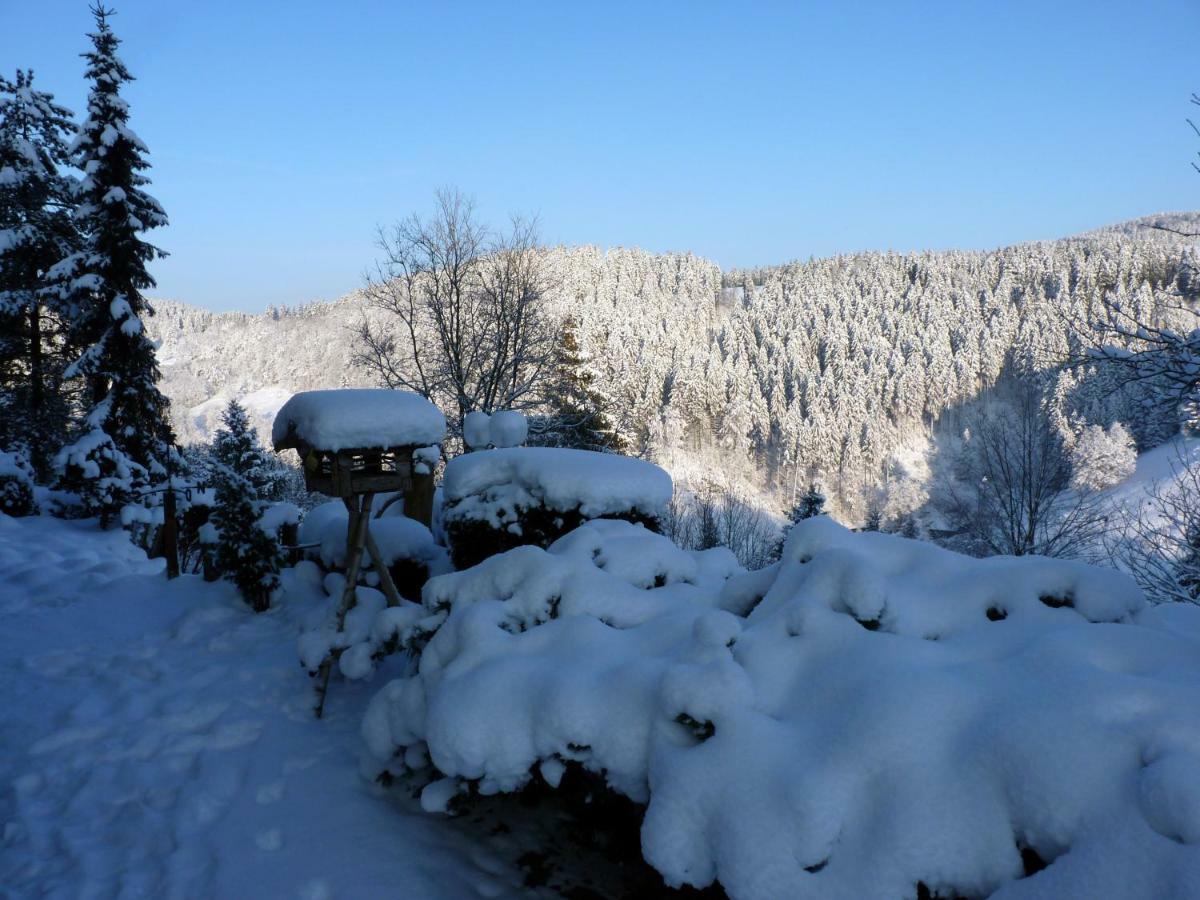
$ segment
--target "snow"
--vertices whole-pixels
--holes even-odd
[[[301,523],[302,513],[299,507],[289,502],[274,502],[262,514],[258,523],[260,528],[270,534],[277,534],[284,525],[295,525]]]
[[[222,416],[228,405],[230,399],[237,399],[246,411],[249,419],[264,444],[269,440],[274,420],[293,393],[277,385],[273,385],[246,393],[220,394],[188,409],[185,422],[189,435],[203,442],[210,442],[218,429],[222,426]],[[167,365],[167,361],[160,359],[160,365]]]
[[[417,521],[403,516],[387,515],[370,520],[370,533],[379,550],[384,564],[390,566],[402,559],[412,560],[427,566],[435,575],[448,570],[449,565],[445,549],[437,545],[429,528]],[[349,512],[341,500],[321,504],[308,513],[300,531],[301,544],[320,543],[320,560],[328,568],[342,568],[345,564]],[[368,550],[364,555],[364,564],[372,558]]]
[[[272,434],[273,442],[277,447],[293,436],[316,448],[334,451],[353,448],[383,448],[407,446],[422,446],[440,443],[445,433],[445,417],[432,403],[415,394],[391,389],[349,389],[309,391],[296,394],[287,401],[276,416]]]
[[[593,518],[633,511],[652,517],[660,515],[671,498],[673,488],[670,476],[656,465],[634,458],[582,450],[534,447],[517,447],[474,452],[457,457],[446,465],[443,484],[447,518],[464,517],[487,519],[496,528],[509,521],[515,508],[542,505],[563,512],[578,509],[585,517]]]
[[[487,413],[480,411],[473,411],[466,414],[463,423],[463,430],[464,440],[467,446],[472,449],[485,449],[491,444],[490,417]]]
[[[385,685],[369,706],[362,733],[379,769],[431,768],[433,810],[455,791],[514,792],[540,771],[552,785],[570,765],[602,774],[612,788],[648,805],[640,838],[647,859],[671,885],[720,883],[736,899],[912,896],[917,881],[943,896],[1193,898],[1200,871],[1200,608],[1152,609],[1124,574],[1038,557],[974,559],[894,535],[850,532],[824,516],[794,526],[778,565],[690,584],[685,562],[628,523],[590,523],[546,550],[523,546],[465,571],[430,580],[422,601],[431,618],[409,628],[424,646],[417,669]],[[665,574],[651,586],[621,543],[638,538]],[[1050,866],[1023,878],[1022,850],[1036,852]]]
[[[371,897],[401,889],[410,897],[519,898],[546,894],[521,887],[521,875],[499,854],[507,849],[423,814],[417,801],[364,780],[357,769],[358,727],[370,688],[339,680],[333,685],[323,721],[312,719],[312,686],[295,664],[294,637],[324,601],[324,594],[294,571],[285,573],[286,606],[256,616],[225,583],[207,584],[194,575],[166,581],[162,561],[149,561],[120,530],[101,532],[93,523],[0,516],[0,693],[5,699],[0,725],[0,801],[4,822],[0,859],[0,895],[16,897]]]
[[[490,429],[491,443],[498,448],[507,448],[518,447],[525,442],[528,432],[528,423],[524,415],[520,411],[509,410],[493,413],[490,422]]]

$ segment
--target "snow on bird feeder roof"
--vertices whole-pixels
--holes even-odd
[[[279,411],[274,421],[272,437],[275,451],[303,446],[328,451],[426,446],[443,441],[446,429],[444,415],[436,406],[417,394],[389,389],[336,389],[303,392],[293,395]]]
[[[451,460],[445,470],[443,488],[447,503],[456,504],[474,495],[488,495],[488,504],[512,507],[524,497],[535,498],[550,508],[563,511],[578,508],[586,517],[600,517],[634,510],[650,516],[658,516],[670,501],[673,491],[672,479],[663,469],[641,459],[583,450],[540,447],[515,447],[469,453]]]

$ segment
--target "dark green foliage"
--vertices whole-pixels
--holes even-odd
[[[863,527],[863,531],[874,532],[878,532],[882,530],[882,512],[878,504],[872,503],[868,508],[867,515]]]
[[[604,452],[624,452],[625,444],[606,410],[610,402],[600,387],[598,374],[591,364],[590,359],[580,345],[577,337],[578,325],[574,318],[568,316],[562,327],[560,342],[555,354],[553,371],[547,391],[547,403],[551,410],[548,415],[531,417],[529,445],[572,448]]]
[[[35,498],[31,467],[21,455],[0,451],[0,514],[17,517],[35,514],[38,510]]]
[[[56,460],[66,486],[78,491],[88,509],[108,521],[123,502],[166,474],[166,457],[173,440],[167,414],[168,401],[157,387],[160,377],[153,344],[145,333],[141,317],[154,313],[141,293],[155,284],[146,265],[163,253],[139,237],[143,230],[164,226],[168,220],[158,203],[141,189],[147,184],[145,146],[128,127],[128,107],[118,91],[132,77],[115,53],[119,43],[107,21],[110,11],[94,6],[97,29],[90,37],[94,48],[83,55],[88,63],[86,75],[92,82],[87,117],[73,151],[72,163],[85,173],[76,192],[75,223],[83,235],[81,249],[56,265],[47,276],[56,287],[55,300],[70,319],[70,343],[84,349],[64,374],[83,380],[84,405],[90,410],[79,428],[79,437]],[[88,483],[99,479],[108,482],[100,487]]]
[[[799,500],[787,513],[787,517],[792,524],[806,519],[825,514],[824,506],[826,498],[822,492],[817,488],[816,484],[812,483]]]
[[[46,292],[45,272],[77,248],[78,236],[72,219],[73,181],[59,170],[69,162],[67,142],[75,130],[70,111],[56,104],[51,94],[33,88],[33,72],[18,70],[12,82],[0,76],[0,170],[6,174],[0,181],[0,447],[25,446],[37,477],[48,479],[52,455],[65,440],[68,407],[60,386],[65,365],[64,324],[59,305]]]
[[[470,518],[449,518],[445,526],[453,564],[458,571],[469,568],[489,557],[523,545],[536,545],[544,548],[589,519],[577,509],[562,512],[537,506],[515,509],[518,534],[507,527],[495,528],[485,520]],[[658,519],[630,511],[605,516],[644,525],[653,531],[660,532],[660,524]]]
[[[223,428],[216,433],[212,455],[212,470],[216,497],[212,520],[219,534],[216,556],[217,566],[225,578],[235,583],[246,602],[257,612],[268,608],[272,592],[278,587],[278,574],[281,563],[281,552],[275,537],[262,529],[259,524],[266,503],[260,494],[269,484],[265,455],[249,425],[244,409],[233,399],[223,415]]]

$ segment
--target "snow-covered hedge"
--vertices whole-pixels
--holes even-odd
[[[456,567],[462,569],[521,544],[546,547],[587,520],[603,517],[619,518],[656,528],[673,490],[670,475],[655,465],[635,458],[575,449],[514,447],[468,453],[449,461],[444,474],[442,522]]]
[[[38,511],[32,469],[24,457],[16,453],[0,451],[0,513],[15,517],[31,515]]]
[[[414,675],[390,682],[373,700],[362,731],[381,770],[428,770],[423,805],[442,810],[458,794],[517,791],[533,780],[557,786],[568,768],[583,768],[646,807],[641,841],[646,858],[671,885],[721,883],[735,899],[914,896],[918,885],[939,896],[1190,896],[1200,874],[1200,610],[1149,608],[1134,584],[1117,572],[1049,559],[973,559],[893,535],[849,532],[824,516],[794,526],[779,564],[757,572],[736,572],[726,557],[687,554],[628,524],[591,523],[545,551],[526,546],[426,585],[423,620],[413,611],[403,629],[428,638]]]

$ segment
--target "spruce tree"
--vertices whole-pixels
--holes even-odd
[[[119,42],[107,22],[113,11],[95,5],[96,31],[89,35],[93,46],[84,56],[92,86],[88,102],[88,116],[72,149],[72,161],[83,173],[77,192],[76,222],[83,235],[82,249],[57,264],[50,274],[58,286],[58,296],[72,317],[72,341],[83,350],[65,373],[83,380],[86,412],[75,441],[63,449],[56,460],[65,487],[78,491],[89,512],[98,513],[105,525],[136,492],[163,476],[173,437],[167,416],[168,401],[157,387],[160,376],[153,344],[144,331],[142,316],[154,314],[141,292],[155,285],[146,264],[165,254],[139,237],[144,230],[164,226],[168,222],[160,205],[144,191],[147,148],[128,125],[129,110],[119,88],[132,78],[116,53]]]
[[[826,498],[815,483],[811,483],[806,491],[787,513],[788,520],[793,524],[806,519],[825,514],[824,506]]]
[[[40,480],[48,479],[50,458],[65,439],[67,405],[60,386],[65,365],[61,315],[53,297],[47,297],[45,274],[53,265],[76,249],[78,239],[71,215],[74,182],[60,170],[69,164],[68,139],[75,133],[70,111],[54,102],[53,95],[33,88],[33,72],[18,70],[12,82],[0,76],[0,447],[15,449],[21,444]]]
[[[578,340],[578,322],[569,315],[562,326],[560,343],[555,356],[554,375],[548,400],[552,411],[551,420],[537,442],[546,445],[598,451],[623,452],[626,447],[606,411],[607,400],[599,386],[599,376]]]
[[[235,400],[231,400],[222,418],[223,426],[214,437],[212,464],[216,493],[213,521],[218,531],[217,564],[224,577],[236,584],[246,602],[256,611],[264,611],[269,605],[271,594],[278,585],[278,573],[281,561],[279,547],[274,537],[262,529],[259,524],[266,503],[263,496],[273,483],[273,470],[248,421],[244,408]]]

